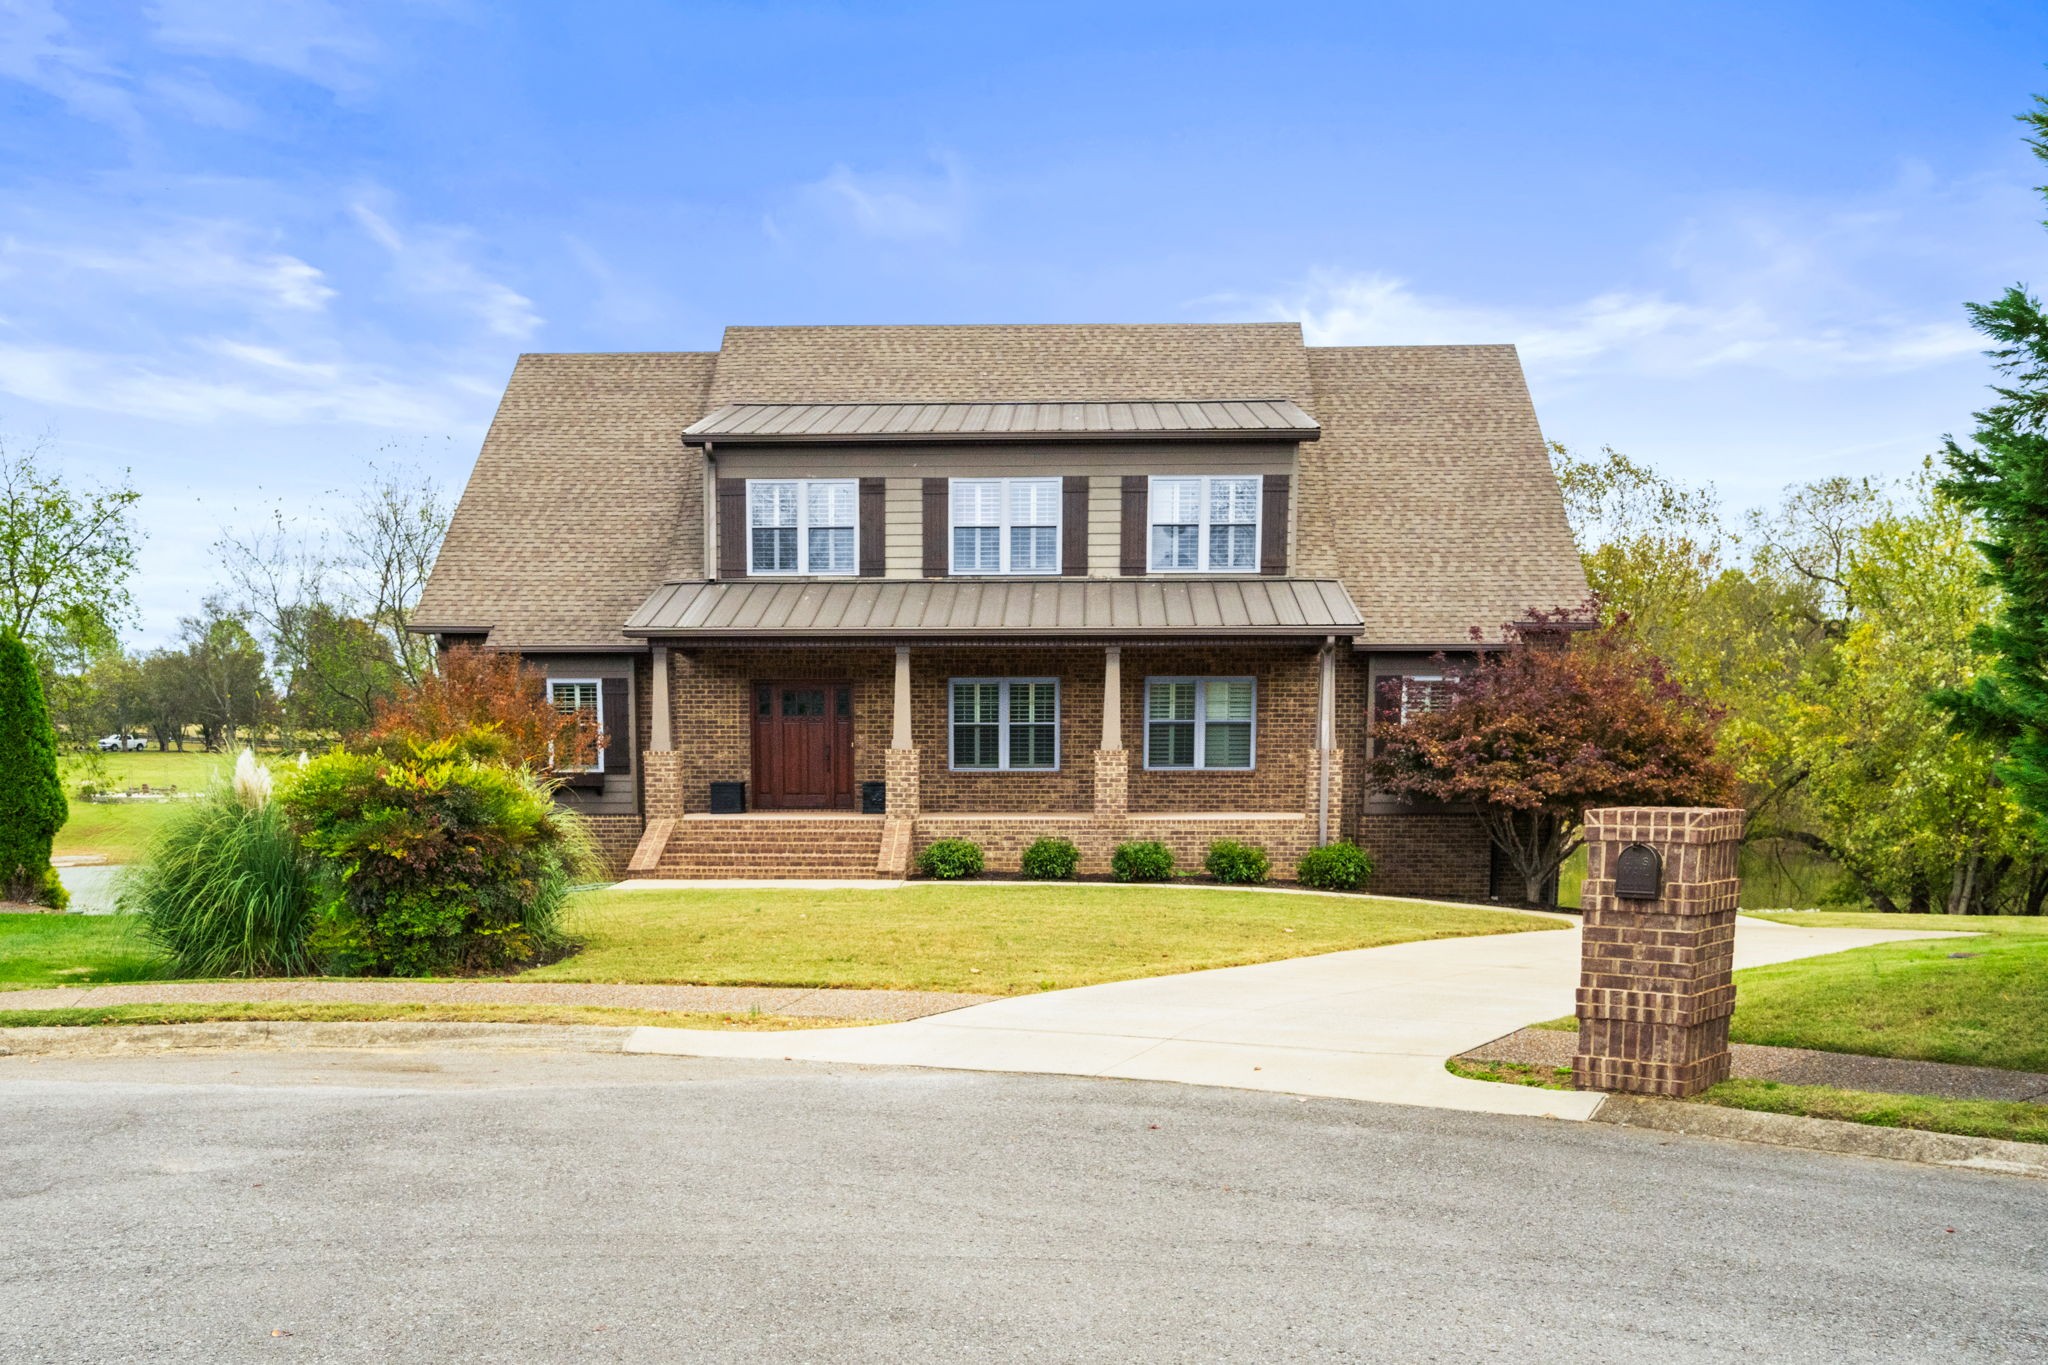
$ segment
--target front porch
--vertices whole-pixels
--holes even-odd
[[[1067,837],[1080,849],[1082,875],[1106,875],[1114,847],[1131,839],[1165,842],[1181,866],[1198,867],[1210,841],[1227,838],[1263,845],[1283,876],[1306,849],[1341,836],[1345,822],[1344,753],[1338,742],[1340,693],[1350,694],[1350,715],[1362,714],[1362,694],[1348,654],[1327,637],[1249,640],[1221,638],[1095,645],[1074,640],[818,644],[792,649],[786,642],[653,643],[650,746],[643,755],[645,830],[627,870],[662,877],[902,877],[925,846],[944,838],[967,838],[981,846],[991,871],[1016,873],[1024,849],[1043,836]],[[1184,703],[1195,679],[1227,679],[1249,703],[1243,720],[1162,720],[1166,696]],[[1028,679],[1043,725],[1026,739],[1023,707],[995,686]],[[987,726],[962,721],[963,698],[999,700]],[[1209,726],[1212,766],[1193,765],[1193,729]],[[714,793],[729,801],[744,783],[745,812],[712,813]],[[785,798],[794,786],[812,809],[759,809]],[[763,747],[802,748],[794,771]],[[880,812],[862,813],[862,800],[879,796]]]

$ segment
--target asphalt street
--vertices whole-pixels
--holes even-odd
[[[634,1056],[423,1052],[209,1054],[72,1060],[0,1058],[0,1359],[7,1362],[924,1360],[1819,1361],[2018,1361],[2048,1356],[2048,1183],[1581,1124],[1149,1083]]]

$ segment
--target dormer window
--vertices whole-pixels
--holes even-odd
[[[1254,476],[1154,476],[1149,482],[1149,569],[1153,572],[1257,572],[1261,478]]]
[[[1060,569],[1062,479],[1056,478],[1000,478],[992,479],[952,479],[950,486],[952,544],[950,570],[955,575],[1058,574]]]
[[[856,525],[858,502],[858,480],[747,480],[748,574],[852,575],[857,565]]]

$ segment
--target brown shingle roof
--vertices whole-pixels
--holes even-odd
[[[667,583],[653,593],[627,624],[628,633],[652,636],[903,638],[965,633],[1022,637],[1351,636],[1360,626],[1359,614],[1337,581],[1277,578],[1239,579],[1128,579],[776,581],[762,579]]]
[[[1378,646],[1452,646],[1534,609],[1578,605],[1587,591],[1516,354],[1510,346],[1305,348],[1295,323],[1142,326],[729,328],[721,353],[522,356],[480,454],[416,618],[421,629],[490,629],[492,643],[520,648],[639,647],[620,628],[662,583],[702,578],[702,460],[679,444],[683,430],[724,405],[1188,402],[1251,394],[1289,401],[1321,423],[1321,438],[1299,446],[1294,573],[1341,580],[1362,617],[1361,641]]]
[[[1312,409],[1323,424],[1323,438],[1299,449],[1301,498],[1297,534],[1297,572],[1338,575],[1349,586],[1365,620],[1362,643],[1394,645],[1457,645],[1476,627],[1497,640],[1501,624],[1536,610],[1579,607],[1589,593],[1518,358],[1512,345],[1310,348],[1306,354],[1317,384]]]
[[[414,619],[416,629],[490,628],[492,644],[524,648],[619,645],[637,648],[619,629],[655,585],[679,572],[701,572],[702,462],[681,450],[677,434],[707,411],[706,393],[717,356],[709,353],[522,355],[487,435]]]

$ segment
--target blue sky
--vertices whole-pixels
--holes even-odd
[[[0,1],[0,432],[88,478],[132,467],[148,523],[137,638],[161,640],[216,578],[207,548],[222,522],[258,520],[275,500],[312,519],[375,460],[419,462],[458,486],[519,351],[714,348],[726,323],[1302,320],[1313,343],[1517,342],[1548,434],[1575,446],[1615,445],[1751,506],[1798,478],[1908,471],[1981,401],[1988,372],[1958,306],[2021,279],[2048,286],[2041,178],[2011,117],[2048,84],[2048,6],[2033,3],[1819,4],[643,4],[346,3],[316,0]]]

